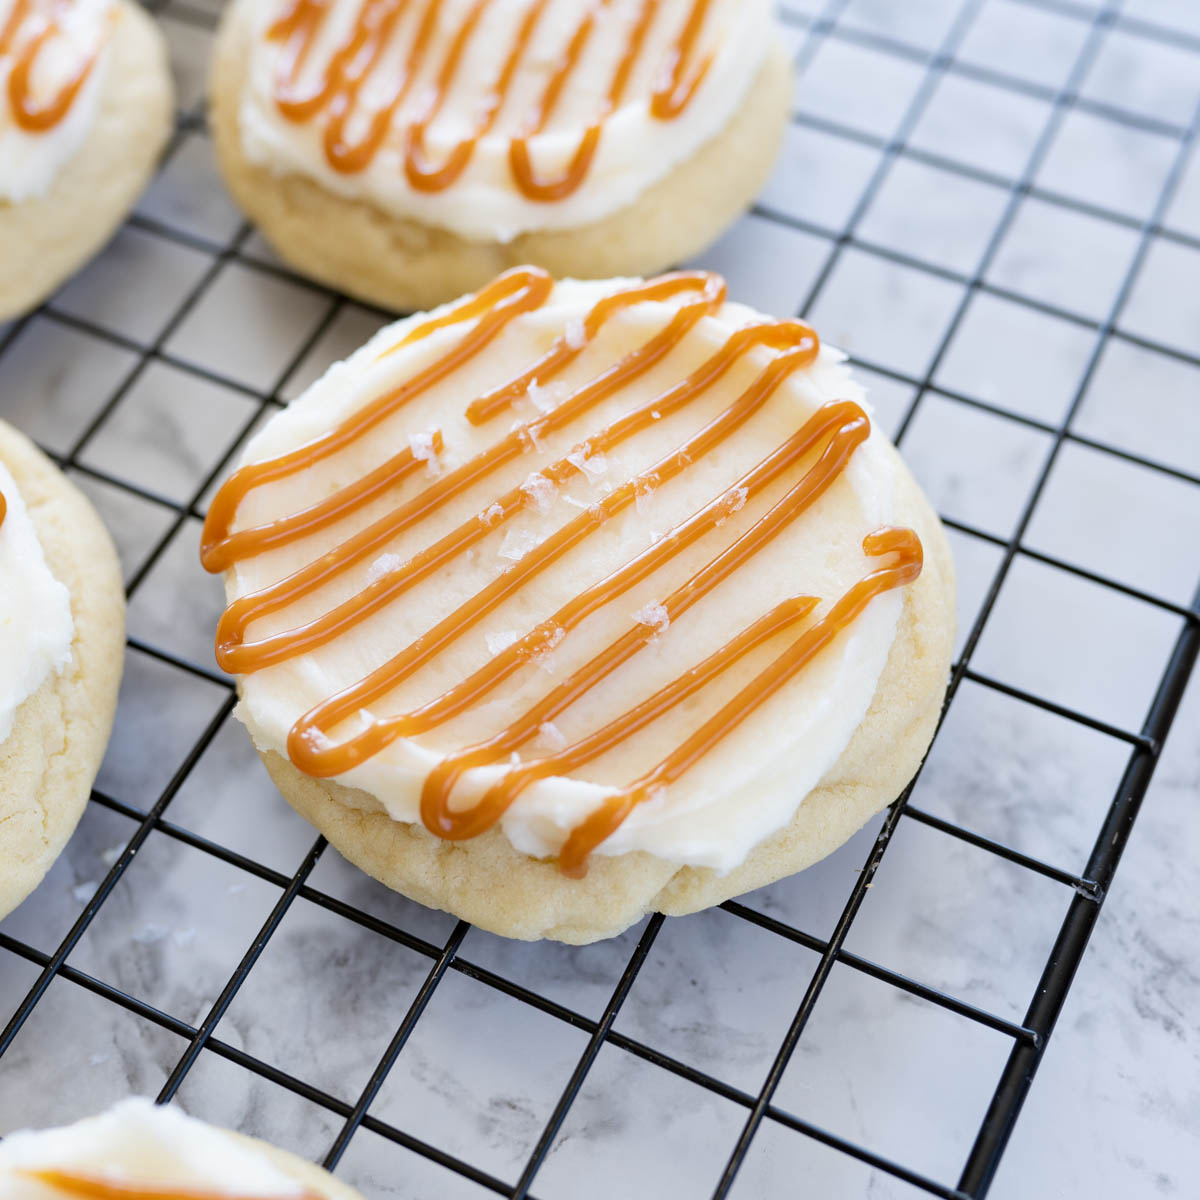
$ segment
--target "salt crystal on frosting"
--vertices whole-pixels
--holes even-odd
[[[514,562],[522,559],[537,543],[537,537],[530,531],[510,528],[507,532],[497,553],[500,557]]]
[[[546,385],[541,384],[535,377],[530,382],[527,388],[527,395],[532,404],[543,414],[553,411],[565,396],[568,389],[560,382],[552,382]]]
[[[726,492],[720,499],[720,506],[724,513],[716,522],[717,526],[723,525],[729,518],[744,507],[748,496],[748,489],[744,487],[734,487]]]
[[[409,434],[409,442],[414,459],[425,462],[430,472],[435,474],[440,468],[438,453],[435,444],[435,436],[433,432]]]
[[[367,572],[368,582],[373,583],[402,565],[403,560],[399,555],[392,553],[384,553],[377,557],[370,565]]]
[[[543,722],[539,727],[536,742],[536,747],[549,753],[555,753],[565,748],[567,744],[567,739],[553,722]]]
[[[544,475],[535,472],[528,475],[521,485],[521,490],[528,498],[537,512],[544,514],[550,511],[557,497],[557,489],[552,481]]]
[[[668,611],[661,603],[651,602],[634,613],[634,619],[638,624],[646,626],[655,631],[654,641],[665,634],[671,624]]]
[[[638,515],[645,517],[649,515],[653,507],[653,489],[647,484],[639,484],[635,489],[635,507]]]
[[[565,636],[565,629],[555,621],[545,627],[542,641],[536,652],[542,654],[549,652],[559,645]]]
[[[518,640],[518,634],[514,631],[490,631],[485,634],[485,639],[489,653],[493,656],[498,655]]]
[[[564,339],[567,346],[575,351],[581,349],[587,344],[587,332],[583,319],[576,317],[567,322],[564,332]]]
[[[607,470],[607,462],[603,453],[585,453],[582,449],[571,451],[565,458],[590,481],[594,482],[603,477]]]
[[[499,503],[492,503],[480,516],[480,522],[486,527],[491,527],[495,525],[500,521],[504,514],[504,509]]]
[[[521,443],[522,454],[532,451],[539,451],[543,448],[544,443],[541,437],[541,428],[537,422],[526,424],[519,421],[513,424],[509,432],[516,432]]]
[[[533,660],[537,666],[549,675],[555,675],[553,663],[553,651],[562,641],[565,636],[565,629],[557,623],[551,623],[548,627],[542,626],[543,637],[540,643],[533,652]]]

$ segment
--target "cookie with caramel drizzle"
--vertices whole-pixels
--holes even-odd
[[[550,854],[513,856],[543,871],[554,863],[564,887],[585,887],[590,869],[633,855],[611,841],[643,806],[689,805],[709,762],[758,718],[818,665],[821,674],[880,598],[895,592],[908,610],[933,539],[931,604],[947,627],[948,565],[941,531],[858,401],[832,398],[813,406],[782,440],[748,456],[799,380],[829,375],[816,333],[804,322],[732,319],[721,278],[701,271],[611,286],[525,362],[512,347],[534,327],[553,329],[556,287],[544,271],[523,267],[428,318],[415,318],[373,352],[373,370],[403,359],[407,368],[313,436],[277,453],[251,454],[217,492],[203,529],[202,562],[234,581],[217,633],[217,662],[250,682],[261,672],[305,672],[305,663],[372,640],[371,667],[298,712],[286,735],[287,774],[336,797],[379,761],[416,744],[436,759],[420,780],[414,814],[434,844],[490,844],[539,783],[588,778],[592,763],[617,759],[634,739],[652,734],[653,752],[629,778],[604,777],[590,805],[564,830]],[[897,473],[916,529],[888,521],[862,529],[843,551],[864,563],[835,596],[796,591],[757,612],[749,601],[744,622],[699,655],[673,628],[710,596],[724,596],[833,503],[841,508],[864,472]],[[607,564],[479,665],[451,666],[461,645],[595,548],[625,536],[643,507],[698,484],[724,456],[740,456],[737,474],[630,554]],[[410,637],[412,597],[484,551],[586,475],[586,464],[628,454],[645,459],[554,526]],[[427,434],[422,458],[411,443],[358,471],[346,459],[405,430],[405,414],[465,375],[489,385],[464,399],[462,416],[473,431],[514,413],[570,370],[574,381],[491,441],[452,448],[454,421]],[[611,615],[661,579],[653,614],[623,625]],[[570,660],[537,694],[529,670],[550,654]],[[296,494],[301,479],[321,498],[295,507],[262,499],[274,487]],[[949,648],[942,629],[921,676],[944,677]],[[920,692],[919,754],[939,695],[935,684]],[[508,718],[469,737],[472,716],[499,703]],[[599,348],[633,329],[650,334],[607,361]],[[408,704],[415,681],[430,670],[449,685]],[[538,744],[560,719],[572,728],[554,747]],[[613,680],[629,683],[628,703],[611,709]],[[658,431],[686,425],[686,436],[663,446]],[[423,469],[430,455],[447,460],[435,477]],[[639,666],[669,656],[677,671]],[[633,695],[639,668],[654,684]],[[604,636],[595,636],[597,614],[608,614]],[[581,370],[599,355],[599,373]],[[537,465],[521,484],[514,473]],[[268,519],[244,517],[257,506]]]

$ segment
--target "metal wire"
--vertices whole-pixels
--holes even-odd
[[[91,802],[136,821],[137,828],[61,943],[49,954],[0,932],[0,948],[42,968],[0,1035],[0,1060],[56,979],[63,979],[187,1041],[158,1098],[171,1099],[202,1054],[214,1054],[326,1109],[343,1122],[323,1162],[334,1169],[363,1127],[501,1195],[527,1198],[601,1049],[608,1044],[745,1109],[745,1123],[712,1194],[726,1197],[764,1120],[792,1130],[945,1200],[985,1196],[1089,939],[1200,649],[1200,590],[1187,606],[1024,546],[1024,536],[1063,445],[1074,443],[1199,487],[1200,475],[1075,431],[1072,426],[1107,342],[1120,339],[1200,368],[1200,356],[1115,327],[1149,248],[1156,239],[1199,250],[1200,240],[1163,224],[1165,214],[1200,128],[1200,111],[1185,128],[1078,94],[1106,34],[1112,29],[1200,54],[1200,37],[1125,15],[1116,1],[1095,9],[1063,0],[993,0],[1059,13],[1088,27],[1063,88],[1056,90],[958,60],[955,52],[985,0],[964,0],[941,45],[931,52],[841,22],[848,0],[831,0],[817,16],[783,14],[803,34],[797,64],[805,67],[825,39],[838,39],[921,66],[924,76],[890,138],[878,138],[824,116],[797,114],[795,122],[874,150],[878,162],[843,228],[834,230],[759,204],[756,216],[824,239],[830,246],[799,311],[812,310],[847,247],[958,284],[963,292],[925,373],[918,377],[859,358],[858,364],[915,389],[895,439],[901,445],[926,395],[991,413],[1049,436],[1050,447],[1010,537],[1003,538],[947,517],[948,526],[1001,549],[1001,557],[951,678],[943,719],[964,679],[1042,708],[1130,746],[1126,766],[1083,873],[1075,875],[909,804],[911,786],[890,808],[830,936],[822,939],[732,900],[722,906],[729,915],[816,953],[820,959],[759,1092],[747,1093],[615,1029],[614,1022],[664,923],[660,916],[649,920],[599,1018],[592,1018],[462,957],[463,921],[438,945],[313,887],[308,881],[327,844],[318,837],[291,876],[191,831],[170,819],[170,803],[233,709],[232,682],[213,667],[131,636],[129,646],[177,670],[226,688],[226,697],[152,804],[144,810],[96,790]],[[33,315],[135,353],[137,362],[99,406],[66,453],[50,454],[58,462],[169,512],[169,522],[127,583],[132,598],[189,519],[203,518],[203,498],[264,413],[282,404],[281,390],[345,305],[342,298],[248,252],[249,225],[222,243],[137,214],[128,223],[149,236],[207,253],[212,260],[154,340],[146,344],[60,310],[52,301]],[[836,963],[996,1031],[1011,1040],[1009,1058],[956,1184],[942,1182],[775,1105],[774,1094]],[[844,942],[896,830],[905,820],[924,824],[1075,891],[1026,1015],[1018,1024],[847,951]],[[589,1035],[586,1045],[517,1178],[504,1180],[373,1115],[370,1107],[447,973],[457,972]],[[428,959],[427,975],[356,1100],[349,1104],[219,1038],[218,1025],[298,896]],[[278,900],[210,1009],[192,1026],[66,962],[151,832],[162,834],[281,889]],[[1019,559],[1034,560],[1172,615],[1182,622],[1141,728],[1125,729],[977,672],[970,663],[1012,565]],[[252,399],[252,411],[188,499],[181,502],[79,460],[145,370],[156,361]],[[975,292],[996,295],[1088,330],[1095,339],[1062,423],[1053,425],[937,384],[934,378]],[[326,311],[269,387],[262,390],[170,352],[168,341],[231,261],[265,275],[300,283],[326,300]],[[1135,233],[1138,245],[1109,312],[1098,320],[988,282],[985,276],[1020,206],[1028,196]],[[905,158],[1006,190],[1006,201],[973,272],[966,275],[861,237],[857,230],[896,161]],[[1175,161],[1145,221],[1038,186],[1033,182],[1067,112],[1076,109],[1175,141]],[[908,139],[944,74],[977,80],[1046,102],[1048,119],[1016,179],[909,146]],[[203,105],[179,114],[165,163],[204,125]],[[207,30],[215,24],[212,13],[175,1],[147,6]],[[0,334],[0,363],[18,340],[31,315]]]

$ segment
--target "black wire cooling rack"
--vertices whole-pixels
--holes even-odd
[[[1199,487],[1200,475],[1075,430],[1073,424],[1107,344],[1120,340],[1200,368],[1200,342],[1183,349],[1116,328],[1137,279],[1156,241],[1200,251],[1200,241],[1163,224],[1196,137],[1198,113],[1185,126],[1128,110],[1117,98],[1098,98],[1081,87],[1112,31],[1193,55],[1200,73],[1200,37],[1126,14],[1120,5],[1054,0],[966,0],[956,9],[938,46],[918,48],[853,19],[859,4],[835,0],[816,12],[785,4],[784,20],[798,47],[797,70],[803,72],[827,41],[863,48],[920,74],[919,82],[887,138],[839,123],[837,112],[795,116],[796,123],[874,155],[874,163],[845,223],[838,229],[760,204],[754,215],[821,240],[824,256],[798,312],[812,312],[846,249],[957,284],[961,291],[926,371],[915,375],[860,360],[861,366],[914,390],[895,436],[900,446],[927,396],[993,414],[1046,435],[1047,451],[1008,538],[950,519],[950,528],[997,548],[997,562],[949,680],[947,710],[965,680],[1078,723],[1127,748],[1125,765],[1082,872],[1074,874],[911,804],[907,792],[891,806],[828,936],[816,936],[738,901],[723,905],[726,914],[818,957],[762,1085],[744,1091],[613,1027],[664,923],[660,916],[648,920],[599,1016],[590,1016],[459,955],[469,927],[460,921],[440,945],[321,890],[308,881],[326,847],[318,838],[291,876],[172,821],[171,803],[231,714],[236,699],[229,681],[208,664],[141,637],[130,637],[130,648],[168,668],[222,687],[226,697],[147,807],[97,790],[92,804],[130,818],[137,826],[57,947],[50,951],[0,932],[0,948],[39,971],[0,1034],[0,1057],[9,1051],[56,980],[66,981],[186,1041],[158,1096],[168,1102],[203,1055],[216,1056],[323,1109],[339,1127],[323,1162],[336,1169],[359,1129],[367,1129],[498,1195],[534,1196],[545,1163],[602,1048],[613,1045],[690,1086],[715,1093],[742,1110],[742,1126],[710,1191],[726,1197],[764,1122],[815,1141],[928,1194],[952,1200],[986,1195],[1079,965],[1200,649],[1200,595],[1188,607],[1031,548],[1023,540],[1061,450],[1075,444]],[[259,419],[280,404],[287,381],[347,307],[342,296],[306,283],[255,251],[252,230],[244,224],[223,241],[141,212],[128,225],[146,237],[205,254],[207,263],[152,339],[131,336],[53,300],[36,314],[0,331],[0,372],[34,319],[127,351],[129,367],[96,401],[71,443],[51,455],[77,475],[139,498],[163,515],[159,534],[129,574],[131,599],[188,525],[203,516],[204,499]],[[986,1027],[1008,1040],[1007,1060],[956,1182],[941,1181],[787,1110],[775,1094],[837,964]],[[1075,889],[1022,1020],[1009,1020],[848,951],[845,941],[896,831],[907,821],[930,826],[1028,872]],[[500,1178],[466,1156],[453,1155],[372,1112],[372,1106],[436,992],[456,972],[581,1032],[587,1041],[516,1178]],[[356,1100],[343,1100],[306,1081],[301,1061],[284,1070],[216,1034],[219,1025],[298,896],[407,948],[427,961],[427,972]],[[151,833],[173,839],[280,889],[277,901],[211,1007],[189,1023],[67,962]],[[1033,560],[1162,612],[1178,622],[1141,728],[1128,729],[973,670],[974,653],[1015,561]],[[1090,339],[1091,348],[1065,414],[1057,425],[939,385],[934,379],[974,295],[989,294],[1073,325]],[[144,374],[164,365],[246,398],[246,415],[184,502],[103,469],[84,455]],[[985,278],[1024,201],[1030,197],[1098,220],[1132,240],[1134,251],[1109,310],[1098,320],[992,282]],[[223,369],[219,354],[204,365],[172,350],[172,338],[231,263],[303,287],[324,312],[271,383],[253,386]],[[970,273],[933,264],[862,235],[863,220],[895,164],[904,159],[985,184],[1003,199],[985,248]],[[1074,111],[1154,135],[1170,143],[1172,159],[1160,192],[1144,221],[1107,207],[1102,194],[1089,203],[1034,183],[1066,115]],[[1015,179],[910,145],[909,136],[945,76],[976,81],[1044,103],[1046,122]],[[1075,22],[1079,36],[1073,66],[1058,90],[956,57],[981,10],[1014,4]],[[168,2],[153,6],[180,30],[212,31],[219,6]],[[204,136],[204,103],[188,96],[165,160],[168,168],[188,140]]]

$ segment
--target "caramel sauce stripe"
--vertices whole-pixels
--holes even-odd
[[[368,719],[364,728],[338,742],[337,728],[386,696],[525,585],[646,494],[666,484],[738,431],[794,373],[813,364],[820,346],[813,330],[799,321],[744,326],[686,377],[592,435],[538,473],[557,489],[592,455],[604,454],[707,393],[749,351],[762,347],[775,352],[733,402],[670,452],[558,528],[469,599],[374,671],[306,712],[290,729],[286,750],[295,765],[313,777],[341,776],[399,738],[419,734],[457,716],[558,642],[592,614],[650,576],[789,470],[818,455],[780,500],[662,602],[671,623],[765,547],[833,485],[871,430],[867,415],[849,400],[828,403],[730,487],[448,690],[410,712]],[[467,406],[468,420],[482,425],[573,360],[613,315],[632,304],[693,293],[655,334],[536,420],[521,426],[280,581],[235,600],[218,624],[217,658],[224,669],[243,675],[316,649],[350,632],[535,502],[524,486],[507,490],[495,502],[314,620],[253,642],[246,637],[253,620],[284,609],[377,551],[450,498],[590,411],[602,399],[629,384],[681,342],[701,318],[724,303],[724,281],[705,273],[680,273],[605,296],[588,311],[575,335],[564,334],[529,368]],[[230,532],[239,503],[254,488],[297,472],[352,445],[412,398],[480,352],[510,320],[545,303],[550,286],[543,272],[521,268],[410,331],[378,358],[450,326],[465,325],[461,338],[402,384],[384,393],[305,446],[237,470],[215,498],[206,522],[202,558],[212,571],[346,519],[410,471],[416,460],[408,449],[311,508],[253,528]],[[804,620],[820,601],[801,595],[779,605],[697,666],[607,725],[556,753],[515,763],[473,808],[450,811],[452,789],[466,770],[507,761],[553,719],[653,640],[656,631],[640,623],[609,644],[502,731],[445,757],[424,781],[421,818],[431,832],[450,839],[473,837],[493,826],[530,783],[570,771],[610,749],[726,670],[765,640]],[[862,546],[868,555],[895,555],[895,562],[864,577],[729,703],[651,771],[609,798],[570,835],[559,859],[572,874],[639,804],[669,785],[793,676],[882,593],[914,580],[921,567],[921,545],[912,531],[884,529],[868,535]]]
[[[498,821],[526,784],[554,772],[554,763],[548,760],[512,768],[503,784],[492,789],[474,809],[452,813],[448,807],[453,786],[466,770],[503,760],[537,734],[538,730],[649,642],[654,632],[642,626],[636,627],[600,653],[499,734],[488,741],[448,756],[430,774],[422,790],[422,819],[431,831],[448,838],[475,836]],[[869,421],[860,408],[848,402],[837,402],[824,407],[795,435],[744,476],[735,487],[746,487],[748,498],[810,452],[825,437],[832,435],[823,455],[795,486],[744,534],[662,602],[671,623],[733,573],[809,507],[835,480],[853,451],[869,435]],[[642,727],[636,722],[626,732]],[[679,528],[667,537],[678,536]]]
[[[121,1181],[106,1175],[52,1168],[21,1170],[18,1173],[67,1194],[92,1200],[262,1200],[262,1197],[210,1189]],[[323,1200],[319,1193],[300,1188],[286,1196],[285,1200]]]
[[[577,878],[586,872],[587,856],[617,830],[633,809],[673,783],[729,733],[793,678],[863,612],[872,598],[913,582],[921,573],[924,553],[918,536],[911,529],[886,527],[867,535],[863,542],[863,551],[872,556],[895,555],[894,562],[865,576],[837,601],[826,616],[802,633],[795,642],[682,744],[646,774],[605,802],[570,833],[559,854],[559,864],[563,873]],[[736,640],[718,652],[724,666],[746,652],[736,650]],[[616,724],[592,736],[603,750],[615,735]]]
[[[17,0],[0,34],[0,54],[15,54],[7,82],[8,103],[17,126],[30,134],[48,131],[63,120],[96,64],[104,39],[88,54],[84,56],[59,90],[39,105],[34,99],[33,76],[41,55],[62,36],[62,29],[57,19],[58,12],[69,6],[70,0]],[[25,43],[17,50],[18,37],[26,35]]]
[[[477,329],[474,342],[454,347],[422,373],[351,415],[326,436],[287,454],[239,469],[224,485],[211,505],[202,536],[202,563],[209,571],[219,571],[266,547],[261,540],[269,535],[274,546],[306,535],[337,520],[364,482],[344,489],[290,521],[293,528],[282,530],[279,522],[233,534],[229,532],[238,506],[248,493],[261,484],[292,475],[347,445],[465,362],[499,330],[480,338]],[[574,347],[564,335],[540,361],[505,385],[473,401],[466,414],[473,424],[483,424],[525,394],[531,383],[549,380],[573,360],[615,313],[637,302],[667,299],[690,290],[700,293],[696,302],[681,307],[668,329],[638,349],[596,382],[597,393],[570,397],[559,410],[565,420],[576,410],[562,413],[568,404],[590,405],[650,366],[675,346],[702,316],[718,308],[724,299],[724,281],[703,272],[673,274],[601,299],[583,319],[583,343]],[[486,291],[439,317],[422,323],[378,357],[382,358],[453,325],[487,316]],[[470,483],[484,464],[478,460],[446,476],[424,494],[426,504],[441,503]],[[543,420],[513,432],[504,452],[522,452],[529,441],[551,428]],[[538,284],[539,305],[545,298],[540,285],[545,273],[532,269],[518,273],[524,290]],[[396,472],[408,471],[403,452],[391,461]],[[488,300],[508,300],[508,286],[496,289]],[[435,450],[441,447],[441,432],[435,432]]]
[[[401,17],[415,7],[406,0],[363,0],[353,28],[306,91],[299,84],[329,11],[326,0],[293,0],[268,30],[267,37],[281,43],[274,84],[275,102],[281,114],[292,123],[306,123],[324,112],[323,149],[330,167],[345,174],[365,170],[378,154],[425,60],[440,17],[443,0],[426,0],[401,70],[388,80],[387,96],[368,116],[364,133],[354,142],[347,141],[346,125],[361,110],[360,95],[397,35]],[[509,167],[516,186],[530,200],[549,203],[567,197],[582,185],[594,160],[607,118],[620,104],[661,7],[661,0],[643,0],[598,112],[587,125],[565,168],[556,178],[539,178],[530,157],[529,140],[545,130],[584,55],[601,10],[609,7],[612,0],[590,0],[535,105],[518,123],[518,132],[509,139]],[[406,179],[414,189],[428,193],[449,189],[468,166],[481,139],[491,132],[511,93],[513,79],[529,49],[549,1],[534,0],[518,24],[497,79],[477,109],[474,125],[438,166],[429,162],[425,136],[455,87],[465,52],[494,0],[476,0],[454,35],[414,116],[401,131]],[[692,66],[711,0],[695,0],[657,75],[661,81],[651,95],[649,110],[655,120],[674,120],[688,106],[711,66],[711,53]]]
[[[456,306],[453,310],[410,333],[395,348],[418,341],[436,329],[477,318],[477,323],[456,346],[398,387],[383,394],[325,434],[281,456],[238,468],[218,491],[207,516],[202,537],[202,563],[210,570],[224,569],[225,542],[238,507],[247,494],[258,486],[305,470],[347,446],[461,365],[486,345],[516,316],[539,307],[549,294],[553,283],[545,272],[532,268],[505,273],[481,292]]]
[[[512,489],[432,545],[390,570],[348,600],[304,626],[255,642],[243,642],[246,628],[255,617],[281,609],[386,544],[390,538],[434,511],[445,498],[523,453],[525,442],[519,429],[358,534],[279,583],[231,604],[218,627],[218,659],[224,669],[236,674],[274,664],[325,644],[394,600],[456,556],[471,548],[524,509],[530,499],[521,487]],[[728,436],[758,409],[786,372],[777,359],[722,417],[657,464],[621,486],[559,530],[517,564],[507,569],[477,600],[486,596],[486,607],[471,615],[472,621],[484,615],[543,564],[564,553],[609,518],[684,470],[691,462]],[[566,483],[588,456],[605,453],[655,422],[654,412],[663,417],[699,397],[753,346],[777,344],[788,337],[803,344],[795,357],[811,360],[813,342],[805,326],[794,324],[743,329],[682,383],[637,408],[539,472],[556,487]],[[557,429],[615,387],[613,379],[603,377],[603,387],[594,382],[540,422],[546,433]],[[449,620],[466,621],[467,614],[461,609]]]
[[[749,496],[757,493],[806,452],[834,422],[845,421],[841,448],[856,445],[870,430],[865,415],[853,405],[828,406],[793,437],[738,482],[630,562],[587,590],[450,692],[417,713],[374,720],[369,728],[346,742],[330,745],[331,732],[341,721],[385,696],[440,650],[480,620],[527,581],[636,500],[640,485],[653,478],[661,481],[683,472],[690,463],[729,435],[759,408],[776,383],[759,379],[758,395],[745,396],[685,446],[559,529],[470,600],[378,670],[304,715],[292,729],[288,744],[289,754],[300,769],[319,778],[340,774],[377,753],[400,736],[423,731],[463,710],[474,697],[491,689],[548,644],[554,644],[592,613],[627,591],[730,516],[729,496],[742,487]],[[523,735],[504,737],[495,752],[502,756],[649,640],[649,632],[610,649],[606,669],[589,677],[572,677],[575,690],[563,701],[559,689],[523,718]],[[711,562],[708,567],[669,599],[677,617],[729,574],[761,543],[748,535]],[[804,508],[831,482],[835,471],[820,475],[806,476]],[[459,772],[466,767],[453,755],[438,770]],[[783,525],[773,515],[768,537]],[[492,761],[489,752],[465,765]],[[703,452],[692,448],[706,443]]]

